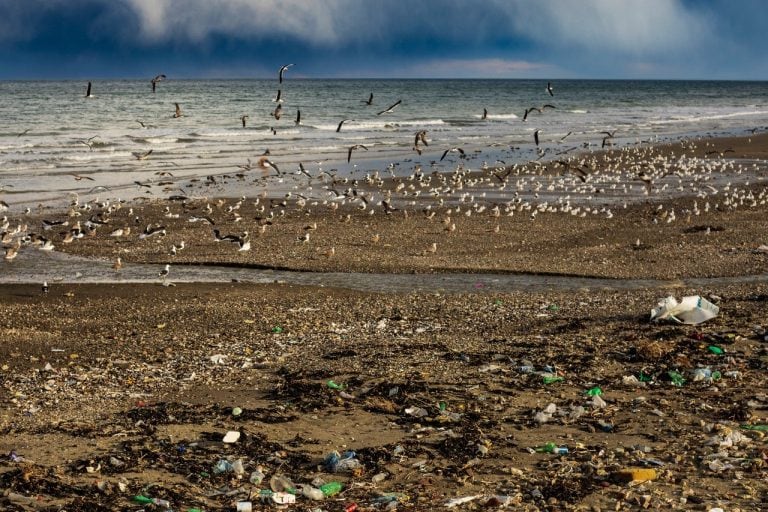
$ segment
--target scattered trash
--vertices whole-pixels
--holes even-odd
[[[745,430],[757,431],[764,432],[768,432],[768,424],[743,424],[739,427]]]
[[[141,495],[136,495],[138,496],[133,496],[132,500],[137,503],[142,504],[152,504],[158,507],[169,509],[171,505],[169,501],[163,499],[155,498],[151,498]]]
[[[667,375],[674,386],[682,387],[686,381],[680,373],[675,371],[668,371]]]
[[[679,303],[672,295],[667,298],[660,300],[656,308],[652,309],[650,320],[655,321],[669,319],[679,323],[693,325],[698,324],[715,317],[719,311],[719,307],[713,304],[700,296],[685,296]]]
[[[652,468],[627,468],[614,472],[614,478],[618,481],[626,483],[641,482],[645,482],[655,480],[658,476],[656,470]]]
[[[223,443],[230,444],[234,443],[238,441],[241,435],[242,434],[238,431],[228,431],[225,435],[222,440]]]
[[[448,508],[453,508],[463,504],[468,503],[477,499],[481,497],[481,495],[474,495],[472,496],[467,496],[458,498],[454,498],[449,500],[444,504]]]
[[[320,489],[326,497],[330,497],[335,495],[342,491],[342,484],[338,482],[330,482],[325,484],[324,484],[319,487]]]
[[[327,455],[323,462],[323,466],[327,471],[335,473],[340,472],[351,472],[363,466],[356,457],[355,451],[348,451],[341,455],[336,450]]]
[[[326,386],[331,389],[337,390],[341,390],[345,389],[346,386],[337,383],[332,380],[328,380],[326,383]]]
[[[553,442],[549,442],[544,445],[535,448],[534,451],[541,453],[548,453],[560,455],[569,454],[569,449],[563,445],[562,447]]]

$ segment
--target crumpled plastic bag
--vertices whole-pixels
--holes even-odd
[[[651,321],[655,321],[668,319],[679,323],[693,325],[698,324],[715,317],[719,312],[719,307],[713,304],[700,296],[685,296],[679,303],[672,295],[659,301],[657,307],[651,310]]]

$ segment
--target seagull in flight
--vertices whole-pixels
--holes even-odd
[[[344,119],[340,121],[337,127],[336,131],[338,134],[341,130],[343,123],[344,123],[350,120],[348,119]]]
[[[157,83],[165,79],[167,75],[161,74],[160,74],[156,76],[151,80],[152,88],[152,92],[155,93],[156,91],[156,87]]]
[[[77,141],[81,144],[88,146],[91,151],[93,150],[94,139],[98,138],[100,136],[97,136],[99,135],[88,138],[87,140],[83,140]]]
[[[554,96],[553,91],[553,89],[550,81],[549,83],[548,81],[547,86],[547,90],[550,95],[550,96]]]
[[[77,181],[80,181],[84,179],[87,180],[91,181],[95,181],[94,178],[88,176],[84,176],[72,173],[69,174]]]
[[[402,100],[399,100],[386,109],[381,111],[377,113],[377,115],[381,115],[385,113],[392,113],[395,108],[401,104]]]
[[[371,92],[367,101],[364,101],[364,102],[367,106],[371,106],[373,103],[373,93]]]
[[[173,118],[179,118],[183,116],[179,103],[174,103],[175,107],[175,114],[174,112]]]
[[[301,111],[299,110],[297,110],[297,115],[295,121],[295,125],[297,126],[301,125]]]
[[[144,160],[146,159],[152,154],[153,150],[151,149],[145,152],[134,152],[132,153],[134,157],[138,160]]]
[[[602,141],[602,146],[600,147],[605,147],[608,143],[609,139],[613,139],[614,138],[615,130],[612,132],[604,131],[600,133],[605,135],[605,136]]]
[[[348,164],[351,160],[351,156],[353,151],[357,149],[363,149],[367,151],[368,149],[365,145],[359,144],[358,144],[351,146],[348,150]]]
[[[460,157],[463,158],[465,157],[465,153],[463,149],[459,147],[454,147],[444,151],[440,159],[440,161],[441,161],[446,157],[449,152],[458,152],[460,153]]]
[[[246,120],[247,120],[249,116],[247,115],[243,115],[239,117],[242,123],[242,127],[245,128],[246,126]]]
[[[85,96],[87,98],[93,97],[92,96],[91,92],[92,88],[92,83],[89,81],[87,85],[87,90]]]
[[[542,114],[542,110],[546,108],[550,108],[555,109],[555,106],[550,104],[546,104],[539,107],[533,107],[525,109],[525,112],[523,117],[523,121],[526,121],[528,116],[531,112],[535,111]]]
[[[287,69],[294,65],[295,64],[288,64],[283,66],[282,66],[279,71],[279,83],[282,83],[283,81],[284,72],[288,70]]]
[[[278,104],[273,113],[273,117],[277,120],[279,120],[281,118],[282,114],[282,105],[278,103]]]
[[[537,147],[539,146],[539,134],[541,130],[540,129],[536,129],[534,133],[534,140]]]

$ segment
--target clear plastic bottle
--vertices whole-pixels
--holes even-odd
[[[302,485],[301,488],[302,495],[312,500],[316,500],[318,501],[324,499],[325,497],[324,491],[318,488],[309,485]]]

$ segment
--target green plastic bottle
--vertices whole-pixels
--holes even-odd
[[[319,487],[320,489],[326,497],[329,497],[339,493],[342,489],[342,484],[339,482],[329,482]]]

